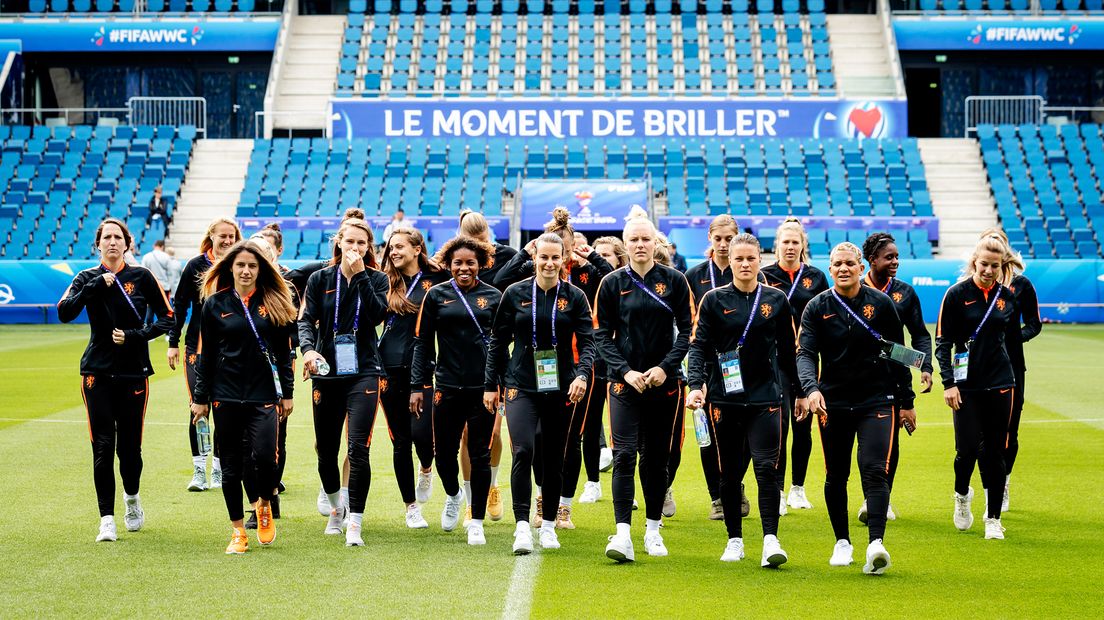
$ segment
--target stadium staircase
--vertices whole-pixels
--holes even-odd
[[[828,16],[828,29],[833,58],[833,64],[840,95],[855,98],[904,96],[904,89],[898,57],[895,49],[890,48],[885,28],[880,15],[854,15],[839,14]]]
[[[989,190],[989,182],[977,141],[973,139],[918,139],[918,145],[924,166],[934,214],[939,218],[940,258],[955,259],[967,256],[974,249],[979,232],[997,224],[995,204]]]
[[[181,193],[176,214],[170,231],[173,245],[182,252],[179,256],[186,259],[199,245],[210,221],[217,217],[235,217],[234,208],[244,187],[246,172],[254,142],[247,140],[197,140],[189,168]]]
[[[288,36],[284,39],[285,49],[277,53],[282,65],[275,73],[277,82],[274,86],[275,95],[272,109],[267,111],[274,111],[273,126],[279,130],[322,130],[326,124],[324,113],[335,86],[341,49],[345,20],[343,16],[322,15],[296,16],[292,17]]]

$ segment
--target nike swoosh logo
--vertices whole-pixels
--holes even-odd
[[[365,394],[368,395],[375,394],[376,392],[376,390],[365,390]]]
[[[455,300],[444,300],[442,301],[442,305],[448,305],[458,300],[453,299]]]
[[[145,390],[137,390],[139,391],[134,391],[134,395],[140,395],[140,394],[144,393]]]
[[[263,406],[266,409],[271,408],[275,405],[271,404],[267,404]]]
[[[332,289],[324,291],[324,294],[334,293],[337,290],[335,289]]]
[[[226,313],[222,313],[220,314],[220,318],[226,318],[232,314],[234,314],[232,312],[228,312]]]
[[[533,304],[532,303],[532,302],[522,302],[521,305],[523,307],[527,307]]]
[[[972,300],[974,301],[967,301],[963,303],[967,306],[974,304],[977,300]]]
[[[1007,393],[1012,389],[1010,388],[1006,389],[1000,390],[1000,393],[1003,394]]]
[[[623,296],[631,293],[632,291],[633,290],[628,290],[626,291],[622,291],[619,293]]]
[[[876,414],[876,418],[879,419],[884,419],[889,417],[889,414]]]
[[[782,409],[779,407],[771,407],[773,408],[769,408],[769,412],[772,413],[778,412]]]
[[[671,391],[666,394],[669,396],[674,396],[678,391],[677,387],[676,389]]]
[[[723,313],[725,314],[723,315],[727,315],[733,312],[735,312],[738,310],[736,309],[724,309]]]
[[[829,319],[837,315],[834,312],[833,314],[829,314],[825,315],[822,316],[822,319],[825,320]]]
[[[703,284],[710,284],[711,282],[711,281],[707,279],[705,280],[701,280],[700,283]]]

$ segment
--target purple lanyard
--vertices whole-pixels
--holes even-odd
[[[630,280],[639,288],[663,306],[667,310],[673,314],[674,312],[670,305],[652,291],[646,287],[642,280],[638,280],[634,275],[631,267],[625,267],[625,268]]]
[[[794,293],[799,282],[804,269],[804,264],[802,263],[797,273],[794,278],[790,289],[787,295],[787,300],[789,301]]]
[[[241,297],[235,289],[234,291],[234,295],[241,303],[246,318],[257,340],[259,346],[263,355],[271,362],[271,357],[265,344],[256,327],[247,304]]]
[[[998,284],[992,301],[991,301],[987,310],[981,321],[973,333],[967,344],[967,349],[969,349],[969,345],[976,340],[982,328],[989,318],[992,312],[998,298],[1002,290],[1002,285]]]
[[[717,288],[715,279],[713,265],[713,261],[711,257],[708,261],[708,270],[709,278],[711,286],[711,290]]]
[[[333,329],[335,340],[338,334],[338,323],[340,303],[340,295],[342,275],[339,266],[335,271],[335,278],[336,282],[335,287],[335,300],[334,323]],[[355,338],[358,329],[359,321],[359,316],[361,308],[361,299],[358,295],[356,309],[352,333]]]
[[[853,311],[838,294],[833,287],[831,291],[833,295],[842,307],[879,342],[884,341],[883,337]]]
[[[124,287],[124,283],[118,280],[117,273],[116,278],[118,286],[117,288],[120,290],[126,301],[140,320],[144,320],[144,318],[138,311],[133,301],[130,296],[126,291]],[[101,268],[106,272],[110,271],[105,265],[101,265]]]
[[[466,299],[456,283],[455,279],[450,279],[449,282],[463,304],[476,327],[483,342],[484,346],[488,346],[488,338],[484,332],[479,322]]]
[[[532,286],[532,323],[533,327],[532,332],[532,344],[534,351],[537,350],[537,286],[536,279],[534,276]],[[560,288],[560,281],[558,278],[552,307],[551,316],[551,338],[553,350],[557,347],[556,324],[556,315],[557,311],[558,295]]]
[[[742,348],[750,329],[757,309],[759,305],[762,289],[762,284],[758,284],[756,290],[755,298],[754,300],[749,308],[749,316],[743,332],[737,344],[737,350]]]
[[[412,293],[422,277],[423,277],[423,273],[420,270],[409,285],[407,289],[405,297],[409,299]],[[384,330],[385,334],[392,326],[397,316],[396,314],[392,314],[388,319]]]

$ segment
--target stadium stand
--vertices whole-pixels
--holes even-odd
[[[159,14],[200,13],[251,13],[259,10],[266,11],[279,10],[271,7],[269,2],[252,0],[146,0],[140,4],[142,12]],[[45,13],[49,14],[68,13],[88,14],[119,13],[133,14],[136,9],[137,0],[48,0],[29,0],[27,10],[31,13]]]
[[[93,126],[58,127],[0,126],[0,187],[5,187],[0,204],[0,258],[9,259],[71,258],[86,259],[96,255],[93,245],[96,224],[108,215],[124,219],[139,245],[164,237],[163,223],[156,220],[150,228],[146,226],[147,206],[155,188],[161,184],[170,214],[186,172],[196,134],[195,127],[156,126]]]
[[[442,14],[441,0],[425,0],[423,13],[415,13],[421,3],[353,0],[350,4],[335,93],[337,97],[422,95],[447,96],[512,95],[516,96],[675,95],[834,96],[836,92],[823,0],[763,0],[703,1],[637,0],[601,3],[587,0],[520,3],[516,0],[451,2],[451,12]]]
[[[1043,258],[1096,258],[1101,256],[1100,241],[1094,226],[1104,222],[1104,200],[1102,196],[1100,171],[1104,171],[1104,142],[1100,124],[1070,125],[1059,128],[1051,125],[984,125],[979,127],[978,136],[1000,221],[1014,247],[1026,257]]]

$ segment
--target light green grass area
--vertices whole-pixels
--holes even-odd
[[[1100,531],[1104,521],[1104,414],[1097,405],[1104,368],[1103,327],[1049,326],[1028,347],[1028,385],[1020,454],[1011,486],[1012,510],[1004,516],[1007,540],[983,541],[981,483],[976,476],[975,528],[963,534],[951,525],[953,437],[951,418],[938,388],[918,400],[919,426],[914,437],[902,437],[902,459],[892,503],[899,515],[885,536],[894,566],[880,579],[860,574],[866,530],[853,518],[857,565],[844,570],[827,566],[833,540],[822,498],[823,466],[817,437],[806,486],[815,509],[782,516],[779,536],[791,559],[780,571],[758,567],[761,532],[755,509],[744,523],[748,559],[732,566],[718,561],[727,539],[722,523],[706,520],[709,502],[691,429],[674,489],[679,511],[662,530],[672,556],[652,559],[643,552],[643,512],[635,513],[636,563],[618,566],[604,558],[603,549],[613,524],[609,474],[602,474],[603,498],[598,504],[575,506],[576,530],[559,533],[563,549],[518,559],[510,554],[513,527],[509,505],[509,455],[504,456],[499,478],[507,505],[505,521],[487,524],[487,547],[468,547],[463,532],[443,533],[438,524],[444,494],[436,480],[433,499],[424,507],[430,530],[407,531],[391,464],[391,444],[380,416],[372,458],[374,478],[365,519],[366,548],[345,549],[342,537],[323,536],[324,520],[314,508],[318,486],[307,384],[299,384],[288,440],[287,488],[276,543],[238,558],[222,554],[230,533],[221,493],[186,493],[191,467],[187,438],[187,398],[182,373],[167,370],[163,339],[150,346],[155,367],[145,431],[142,496],[148,522],[140,533],[124,532],[118,500],[120,541],[94,544],[98,522],[85,417],[78,389],[78,362],[88,335],[86,326],[18,327],[0,327],[0,465],[7,481],[0,487],[0,611],[2,617],[324,616],[490,618],[527,610],[534,617],[786,617],[1102,617],[1104,602],[1096,583],[1104,552]],[[856,471],[850,489],[852,514],[862,500]],[[748,476],[748,494],[754,498],[754,480]]]

